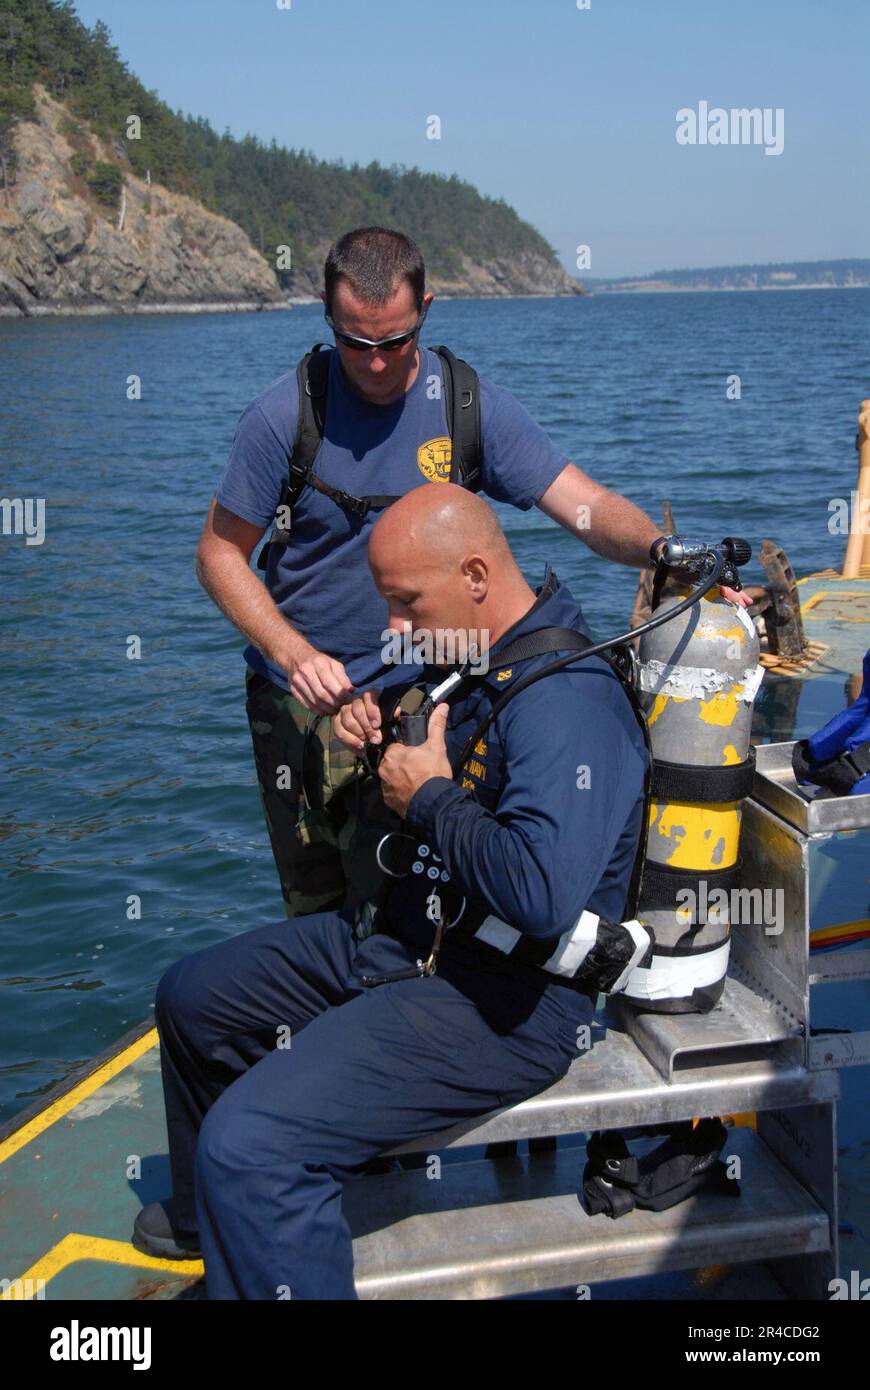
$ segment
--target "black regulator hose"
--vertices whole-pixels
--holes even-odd
[[[711,571],[697,588],[667,612],[651,618],[640,626],[590,646],[581,651],[573,651],[551,663],[522,677],[498,698],[467,740],[458,758],[452,766],[454,777],[464,764],[479,739],[501,710],[519,693],[541,679],[573,663],[612,648],[623,646],[637,637],[662,625],[684,612],[701,598],[718,582],[725,564],[726,557],[718,547],[709,550],[713,563]]]

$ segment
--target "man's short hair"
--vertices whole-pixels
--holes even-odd
[[[340,278],[345,279],[357,296],[372,304],[384,304],[392,298],[403,279],[410,284],[418,311],[422,309],[425,286],[425,268],[422,255],[414,240],[403,234],[376,225],[350,231],[337,240],[329,250],[325,264],[325,290],[327,307],[331,314],[334,288]]]

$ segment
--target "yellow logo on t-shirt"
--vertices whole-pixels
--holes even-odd
[[[447,437],[437,437],[426,442],[418,448],[417,461],[418,467],[422,474],[431,482],[448,482],[449,478],[452,453],[451,438]]]

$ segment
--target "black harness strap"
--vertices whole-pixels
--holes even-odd
[[[289,464],[288,483],[284,500],[286,505],[293,505],[309,479],[311,467],[324,437],[328,380],[331,352],[318,342],[298,363],[296,371],[299,405],[296,436]]]
[[[385,509],[399,499],[399,495],[369,495],[358,497],[321,479],[315,474],[313,466],[324,436],[331,351],[318,342],[298,363],[296,373],[299,404],[297,427],[287,478],[279,502],[279,509],[294,506],[306,485],[310,486],[348,512],[364,518],[370,511]],[[433,347],[442,362],[446,414],[452,443],[450,480],[473,492],[479,490],[481,478],[481,456],[479,382],[475,369],[444,346]],[[266,570],[271,545],[287,543],[287,529],[276,522],[269,538],[257,558],[257,568]]]
[[[477,374],[466,361],[457,357],[443,344],[431,348],[441,358],[445,397],[445,408],[451,439],[451,464],[449,481],[472,491],[478,491],[481,484],[482,443],[481,438],[479,383]]]
[[[572,651],[579,655],[595,644],[574,629],[549,627],[522,636],[497,653],[497,660],[492,669],[503,669],[514,662],[553,652],[569,652],[560,661],[531,672],[515,681],[494,703],[469,736],[453,766],[454,778],[458,775],[477,744],[496,717],[515,696],[539,679],[569,664]],[[651,790],[653,760],[646,718],[631,681],[617,660],[604,657],[618,678],[626,694],[643,736],[648,755],[648,764],[645,772],[641,828],[623,918],[629,920],[636,918],[644,877],[646,852],[652,795]]]
[[[284,483],[277,509],[293,506],[305,485],[310,479],[312,465],[322,441],[325,427],[327,389],[330,355],[324,344],[318,343],[297,363],[296,373],[298,400],[297,427],[289,463],[288,476]],[[258,555],[257,568],[265,572],[272,546],[287,544],[287,528],[280,526],[276,517],[271,534]]]
[[[283,505],[293,506],[307,484],[345,509],[362,516],[370,510],[388,506],[398,498],[394,495],[382,495],[359,498],[320,479],[313,471],[313,465],[324,436],[330,359],[330,351],[320,351],[322,344],[316,344],[297,366],[297,379],[300,407],[296,441],[289,465],[288,486]]]

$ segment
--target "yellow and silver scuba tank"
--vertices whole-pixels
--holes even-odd
[[[713,1008],[721,995],[728,966],[733,901],[739,867],[739,841],[742,801],[750,792],[754,776],[754,752],[750,747],[753,703],[763,675],[755,626],[743,609],[722,598],[704,595],[697,603],[641,636],[636,671],[636,690],[647,721],[653,761],[647,847],[637,916],[654,931],[655,945],[651,961],[634,971],[622,998],[645,1010],[666,1013],[705,1012]],[[686,595],[678,593],[659,604],[656,618],[678,606]]]

